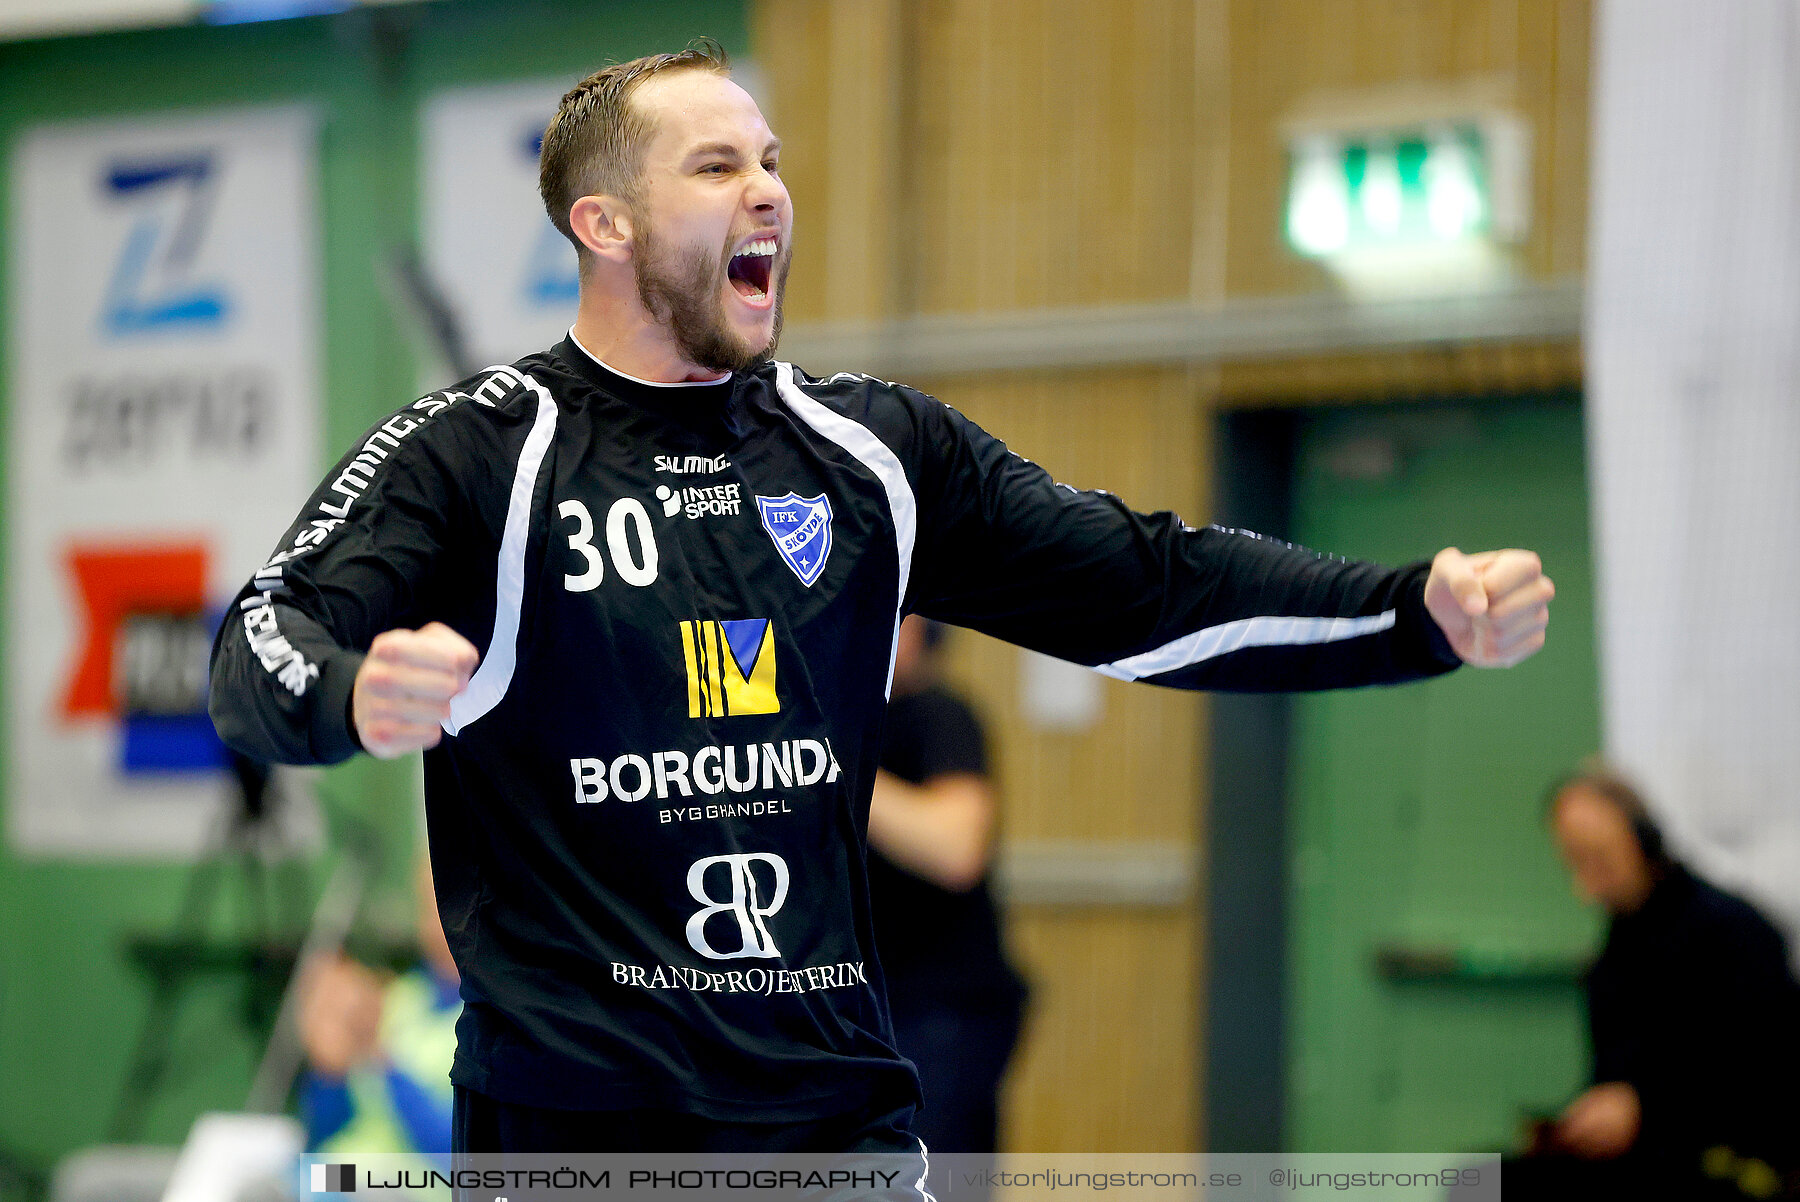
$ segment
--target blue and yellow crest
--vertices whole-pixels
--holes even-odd
[[[681,621],[680,628],[685,665],[689,717],[710,718],[751,714],[773,714],[781,711],[776,685],[776,658],[773,623],[767,619]]]

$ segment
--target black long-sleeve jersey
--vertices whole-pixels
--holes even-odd
[[[1316,555],[1255,536],[1134,513],[1110,494],[1069,489],[946,405],[906,387],[848,373],[817,380],[779,361],[708,385],[658,385],[617,375],[571,339],[423,398],[376,426],[328,474],[276,552],[238,596],[213,647],[211,712],[222,737],[248,755],[286,763],[337,762],[358,750],[348,700],[363,654],[377,633],[442,620],[481,649],[480,664],[425,761],[429,835],[439,903],[466,999],[452,1079],[503,1101],[572,1108],[668,1107],[724,1119],[797,1120],[916,1098],[916,1079],[893,1045],[868,911],[864,843],[898,619],[913,610],[1132,680],[1232,690],[1321,688],[1401,681],[1449,669],[1457,661],[1423,607],[1424,564],[1396,571]]]

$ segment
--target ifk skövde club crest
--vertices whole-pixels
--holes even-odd
[[[804,585],[810,587],[822,573],[832,547],[832,510],[825,495],[805,499],[790,491],[782,497],[774,498],[757,495],[756,500],[761,521],[783,559]]]

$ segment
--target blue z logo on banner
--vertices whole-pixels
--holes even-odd
[[[831,522],[832,511],[826,496],[803,498],[790,492],[779,498],[757,496],[756,500],[762,523],[783,559],[804,585],[810,588],[823,571],[832,546]]]
[[[131,229],[117,259],[102,307],[101,325],[115,337],[169,329],[201,329],[221,326],[229,317],[231,304],[222,287],[193,283],[188,277],[204,240],[211,214],[215,156],[203,154],[183,158],[113,163],[101,184],[108,198],[143,210]],[[173,194],[179,205],[156,203]]]

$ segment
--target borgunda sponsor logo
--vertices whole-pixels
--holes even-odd
[[[628,753],[609,759],[601,757],[570,757],[569,762],[575,804],[597,804],[613,798],[630,804],[653,794],[659,802],[675,797],[720,797],[836,783],[843,772],[827,739],[802,738],[783,742],[703,747],[691,754],[677,749],[644,754]]]

